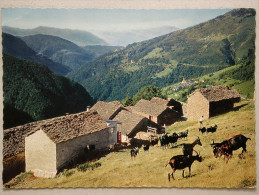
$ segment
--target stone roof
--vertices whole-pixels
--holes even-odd
[[[113,119],[117,111],[118,112],[123,106],[119,101],[107,102],[99,101],[90,109],[93,110],[97,111],[100,116],[104,119]]]
[[[19,126],[4,130],[3,133],[3,158],[7,158],[11,156],[15,155],[19,153],[24,152],[25,142],[25,134],[29,133],[30,132],[32,133],[38,130],[37,128],[40,123],[40,121],[36,122],[34,122]]]
[[[122,134],[127,135],[125,134],[130,134],[133,129],[144,119],[144,120],[148,120],[146,118],[137,114],[135,114],[131,112],[124,110],[123,110],[113,119],[116,121],[118,121],[122,123],[122,124],[119,125],[120,131],[121,129]]]
[[[165,105],[168,106],[166,105],[170,102],[169,101],[158,97],[153,97],[150,101],[151,103],[162,104],[160,105]]]
[[[25,137],[32,134],[38,130],[44,131],[49,138],[55,143],[59,143],[81,136],[95,132],[100,131],[107,128],[107,123],[99,116],[97,112],[93,111],[88,111],[90,112],[85,111],[80,113],[63,116],[41,121],[35,122],[5,130],[4,131],[4,157],[9,157],[24,151],[24,141]]]
[[[162,104],[157,103],[157,101],[153,101],[153,102],[146,100],[142,99],[134,106],[130,107],[130,109],[138,112],[148,114],[153,116],[157,116],[161,114],[163,112],[168,108],[165,104],[162,103]]]
[[[240,99],[240,94],[235,90],[229,90],[227,87],[223,86],[212,86],[214,87],[206,88],[199,89],[192,93],[200,92],[209,102],[216,102],[221,100],[232,99]]]

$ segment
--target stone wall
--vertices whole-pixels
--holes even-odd
[[[25,161],[26,171],[32,171],[36,177],[45,177],[49,178],[55,176],[57,172],[56,165],[56,144],[51,140],[49,138],[41,129],[33,134],[25,138]]]
[[[146,132],[147,130],[147,123],[148,119],[147,118],[143,118],[132,130],[129,134],[128,136],[129,138],[133,138],[138,132],[142,131]]]
[[[106,128],[104,130],[92,133],[82,136],[78,137],[74,139],[63,142],[57,144],[57,159],[56,164],[57,170],[59,170],[65,166],[65,164],[71,160],[76,157],[82,152],[83,152],[85,147],[88,145],[95,145],[95,149],[103,149],[115,143],[116,143],[117,133],[115,130],[113,133],[111,128]]]
[[[232,100],[220,100],[222,101],[215,102],[211,102],[210,105],[210,117],[211,117],[221,114],[226,113],[232,110],[233,110],[234,104]]]
[[[204,119],[208,119],[209,117],[209,103],[207,99],[199,92],[197,92],[193,94],[188,98],[187,109],[187,116],[188,120],[198,120],[203,116]]]
[[[157,117],[157,124],[161,126],[167,125],[165,126],[171,125],[177,121],[179,121],[181,117],[181,114],[171,109],[168,109],[166,110]]]

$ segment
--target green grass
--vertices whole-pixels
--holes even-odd
[[[149,153],[144,153],[142,148],[135,160],[131,160],[130,155],[130,149],[125,149],[117,152],[113,152],[95,162],[102,164],[94,170],[90,169],[84,172],[73,169],[69,171],[76,171],[68,177],[64,176],[51,179],[38,178],[30,176],[10,187],[13,188],[20,188],[75,187],[185,187],[240,188],[254,187],[256,182],[255,128],[255,123],[254,102],[250,101],[242,101],[235,106],[240,106],[239,110],[230,112],[219,116],[204,120],[204,125],[207,126],[217,124],[218,128],[217,132],[203,135],[198,131],[198,121],[189,121],[179,122],[167,128],[170,133],[183,131],[189,129],[189,135],[187,140],[180,140],[177,144],[193,142],[199,135],[203,146],[195,146],[195,150],[199,151],[204,160],[201,162],[195,161],[192,166],[192,177],[181,178],[182,171],[177,170],[174,175],[176,180],[169,182],[166,175],[171,171],[170,166],[164,167],[164,166],[172,156],[182,154],[182,148],[161,149],[159,146],[151,147]],[[228,139],[240,133],[250,138],[247,142],[247,152],[241,160],[238,155],[242,150],[233,151],[233,156],[226,165],[223,158],[214,158],[210,144],[213,139],[218,142]],[[188,175],[188,169],[186,169],[185,174]]]
[[[154,49],[145,56],[144,55],[143,59],[158,58],[161,58],[162,56],[161,51],[164,49],[157,47],[159,48],[156,48]]]

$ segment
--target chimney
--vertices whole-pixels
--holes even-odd
[[[87,106],[86,109],[86,111],[89,111],[90,110],[90,106]]]

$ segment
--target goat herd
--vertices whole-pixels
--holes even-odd
[[[202,162],[202,158],[198,152],[194,150],[195,145],[203,146],[199,137],[192,143],[186,143],[175,145],[179,139],[187,139],[188,134],[188,130],[184,131],[186,132],[174,133],[171,136],[166,133],[162,135],[143,147],[144,151],[148,152],[150,145],[154,145],[158,143],[158,139],[160,141],[160,145],[163,149],[167,147],[171,144],[171,147],[177,147],[182,146],[183,155],[173,156],[165,166],[165,167],[169,164],[173,170],[168,174],[168,181],[171,177],[174,179],[173,173],[177,170],[183,170],[182,175],[184,178],[184,169],[188,167],[189,169],[189,178],[191,175],[191,167],[194,161]],[[243,149],[241,155],[245,152],[247,152],[246,147],[246,143],[248,139],[250,139],[241,134],[240,134],[231,138],[220,143],[216,143],[212,139],[211,147],[215,158],[223,156],[227,163],[233,154],[233,151],[238,149],[242,147]],[[205,127],[198,129],[202,134],[206,132],[209,133],[209,132],[214,133],[217,129],[217,124],[213,127],[205,128]],[[140,148],[136,147],[131,150],[131,158],[135,158],[139,152]],[[192,155],[194,151],[197,155]]]

